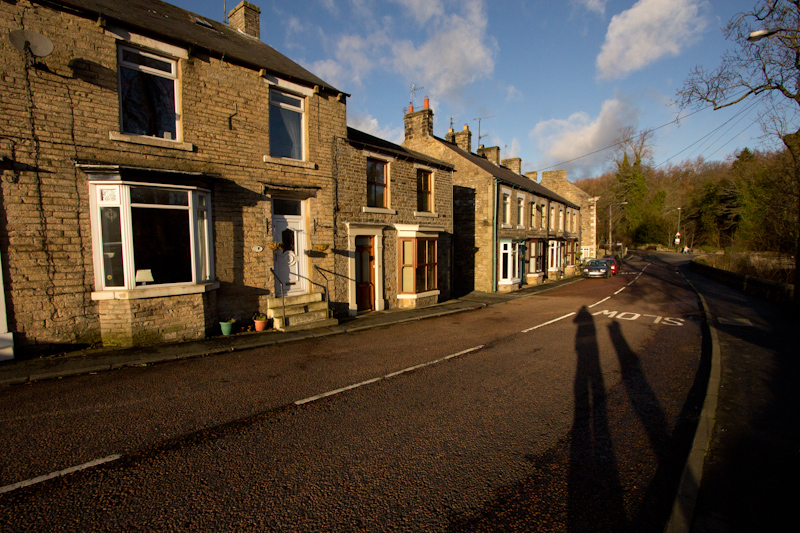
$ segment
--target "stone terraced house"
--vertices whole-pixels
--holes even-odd
[[[471,132],[465,124],[463,131],[455,132],[451,128],[444,139],[433,135],[433,112],[426,102],[422,110],[405,113],[405,147],[454,165],[454,270],[455,274],[454,289],[456,296],[475,290],[489,292],[510,291],[527,284],[537,284],[574,275],[578,272],[577,253],[580,248],[581,222],[581,207],[521,174],[521,159],[515,158],[500,161],[500,148],[479,146],[476,153],[472,152]]]
[[[256,312],[272,314],[275,327],[291,327],[307,320],[325,324],[330,314],[323,297],[345,302],[326,281],[324,271],[334,271],[335,219],[334,146],[348,139],[345,95],[259,40],[259,8],[243,1],[230,12],[230,25],[207,19],[157,0],[17,0],[0,2],[2,80],[0,84],[2,191],[0,198],[0,255],[3,291],[0,331],[4,354],[72,349],[91,345],[120,346],[201,338],[219,333],[219,321],[234,318],[245,324]],[[451,221],[440,218],[433,222],[448,234]],[[286,317],[282,316],[282,296],[286,296]],[[430,164],[439,179],[441,166]]]
[[[349,127],[347,138],[338,143],[336,160],[337,206],[335,248],[337,311],[351,316],[361,312],[400,307],[420,307],[434,304],[451,298],[453,211],[453,165],[435,159]]]

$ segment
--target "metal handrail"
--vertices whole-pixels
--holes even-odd
[[[328,318],[331,318],[332,314],[332,311],[330,307],[329,292],[329,281],[328,277],[324,273],[325,271],[315,264],[314,267],[320,274],[325,280],[325,284],[326,288],[325,293],[325,298]]]
[[[286,327],[285,299],[285,288],[284,283],[278,276],[275,272],[273,268],[270,268],[270,270],[274,276],[276,280],[280,283],[281,287],[282,308],[283,316],[283,326]]]

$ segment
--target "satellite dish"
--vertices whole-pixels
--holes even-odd
[[[54,46],[51,40],[47,37],[41,34],[28,30],[14,30],[9,33],[9,38],[13,46],[22,53],[27,53],[27,49],[35,57],[45,57],[53,52]]]

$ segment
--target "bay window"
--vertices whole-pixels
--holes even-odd
[[[110,183],[90,183],[97,290],[134,289],[157,285],[177,285],[196,284],[211,280],[213,275],[210,204],[210,192],[195,188],[144,184],[124,182]]]
[[[437,238],[399,238],[400,293],[415,294],[436,290],[438,286],[437,281],[438,271],[437,256]]]
[[[501,241],[500,268],[500,283],[512,283],[519,282],[519,243],[511,241]]]

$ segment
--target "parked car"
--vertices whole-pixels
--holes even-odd
[[[592,259],[585,264],[583,271],[583,277],[589,278],[598,277],[609,278],[611,275],[611,267],[608,261],[604,260]]]
[[[617,262],[617,260],[612,257],[608,256],[602,258],[602,261],[605,261],[609,266],[612,275],[616,275],[618,273],[618,269],[619,265]]]

